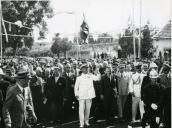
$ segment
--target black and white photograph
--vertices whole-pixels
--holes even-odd
[[[171,128],[171,44],[172,0],[0,0],[0,128]]]

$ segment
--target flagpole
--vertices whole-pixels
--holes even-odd
[[[79,36],[77,30],[77,21],[76,12],[75,15],[75,21],[76,33],[76,37],[77,49],[77,61],[79,58],[80,47],[79,44]]]
[[[140,11],[139,9],[140,13],[140,16],[139,21],[140,19],[139,26],[139,43],[138,47],[139,45],[138,52],[138,57],[141,58],[141,23],[142,9],[142,0],[139,1],[140,9],[139,7]]]
[[[136,55],[135,42],[135,29],[134,16],[134,0],[132,0],[132,5],[133,3],[132,7],[133,15],[133,45],[134,57],[134,61],[136,61]]]
[[[1,53],[1,64],[2,62],[2,25],[1,27],[2,19],[2,11],[1,0],[0,1],[0,41]]]

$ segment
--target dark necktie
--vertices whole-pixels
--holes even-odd
[[[25,100],[25,90],[24,88],[22,93],[24,98]]]

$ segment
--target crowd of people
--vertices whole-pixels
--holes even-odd
[[[171,61],[165,61],[161,66],[155,59],[149,60],[138,60],[134,61],[127,59],[109,59],[105,60],[101,59],[72,59],[74,58],[66,59],[55,59],[52,61],[47,61],[43,62],[35,58],[31,60],[24,58],[18,58],[16,57],[14,62],[13,59],[3,59],[0,68],[0,127],[5,128],[24,128],[33,127],[40,123],[48,122],[53,125],[60,124],[79,118],[80,128],[84,128],[84,125],[88,126],[93,123],[97,123],[98,119],[104,119],[107,125],[113,124],[115,118],[120,122],[129,122],[134,123],[140,121],[143,128],[148,125],[152,128],[157,128],[162,125],[166,128],[171,128]],[[88,121],[90,117],[93,117],[92,122]]]

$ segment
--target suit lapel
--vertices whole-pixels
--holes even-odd
[[[24,98],[22,93],[19,87],[16,85],[17,91],[17,93],[22,100],[24,101]]]

